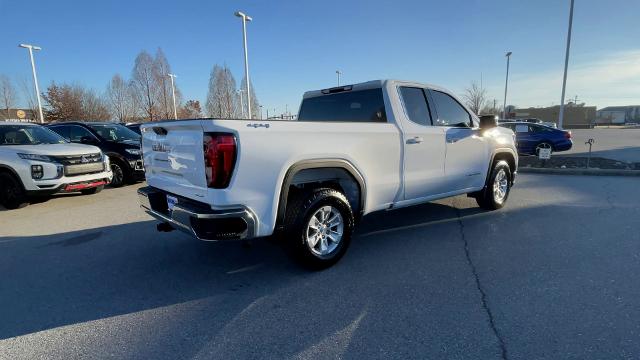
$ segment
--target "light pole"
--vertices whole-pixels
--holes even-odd
[[[252,21],[252,18],[243,13],[237,10],[234,14],[242,19],[243,39],[244,49],[245,71],[246,87],[247,99],[248,119],[251,119],[251,108],[250,89],[249,91],[250,85],[248,58],[247,42],[246,33],[246,21]]]
[[[570,50],[571,35],[572,29],[572,24],[574,4],[574,0],[571,0],[570,5],[570,9],[568,30],[565,59],[563,81],[561,99],[560,107],[558,124],[558,128],[563,129],[564,108],[564,104],[566,84],[568,65]]]
[[[37,46],[26,44],[20,44],[19,47],[25,48],[29,50],[30,59],[31,63],[35,90],[36,94],[36,99],[37,99],[40,122],[43,123],[44,121],[41,102],[38,83],[35,66],[33,54],[33,50],[41,50],[41,48]]]
[[[340,77],[342,73],[340,70],[336,70],[337,78],[337,85],[340,86]]]
[[[507,67],[506,72],[505,89],[504,93],[503,112],[503,119],[506,119],[506,106],[508,83],[509,71],[510,57],[512,54],[512,52],[507,52],[505,56],[507,57]]]
[[[260,111],[260,119],[263,120],[263,105],[259,105]]]
[[[178,120],[177,119],[177,110],[176,106],[175,89],[174,78],[178,77],[174,74],[166,74],[171,78],[172,94],[173,101],[174,115],[174,119]]]

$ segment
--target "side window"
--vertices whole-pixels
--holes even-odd
[[[69,138],[71,142],[81,142],[82,137],[87,137],[96,138],[90,132],[82,127],[78,126],[70,126],[69,129]]]
[[[448,94],[438,91],[432,90],[431,92],[434,100],[438,115],[438,119],[436,120],[435,125],[443,126],[472,127],[471,117],[467,111],[453,98]]]
[[[50,127],[50,129],[66,139],[66,140],[70,140],[69,131],[69,127],[67,126],[53,126],[55,127]]]
[[[331,94],[327,94],[303,99],[298,117],[298,121],[320,121],[329,122],[333,121],[356,122],[387,122],[382,89],[380,88],[369,89],[342,92]]]
[[[411,87],[400,87],[400,91],[407,115],[412,122],[422,125],[432,125],[432,121],[429,109],[423,89]]]
[[[529,131],[529,125],[525,124],[516,124],[515,127],[515,132],[518,133],[528,133]]]
[[[530,132],[535,133],[544,133],[550,131],[550,130],[542,126],[534,125],[529,125],[530,131]]]

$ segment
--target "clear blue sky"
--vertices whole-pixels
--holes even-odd
[[[102,91],[114,73],[129,77],[136,54],[143,49],[153,52],[160,46],[166,53],[185,99],[205,100],[210,69],[215,64],[228,63],[238,82],[242,79],[243,61],[240,20],[232,15],[235,10],[242,10],[255,19],[247,26],[251,75],[260,101],[268,108],[283,111],[286,103],[295,112],[304,90],[335,86],[335,69],[343,71],[343,82],[352,83],[381,78],[409,79],[438,84],[460,93],[473,80],[479,81],[481,75],[490,97],[502,102],[506,51],[513,51],[508,103],[523,106],[559,104],[569,4],[569,0],[512,1],[508,0],[446,1],[411,0],[321,1],[164,1],[160,0],[96,1],[36,1],[0,0],[2,31],[0,38],[0,71],[16,82],[31,77],[26,50],[16,47],[21,42],[36,44],[44,49],[36,57],[41,87],[45,88],[51,81],[77,83]],[[572,49],[567,95],[597,106],[640,103],[640,1],[622,0],[576,0]]]

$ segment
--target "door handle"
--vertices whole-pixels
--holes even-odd
[[[422,137],[417,136],[412,138],[411,138],[406,141],[407,144],[415,144],[422,143],[424,141]]]

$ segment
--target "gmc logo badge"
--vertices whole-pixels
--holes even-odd
[[[165,143],[159,142],[160,143],[156,143],[152,144],[152,150],[158,152],[169,152],[171,148],[167,145]]]

